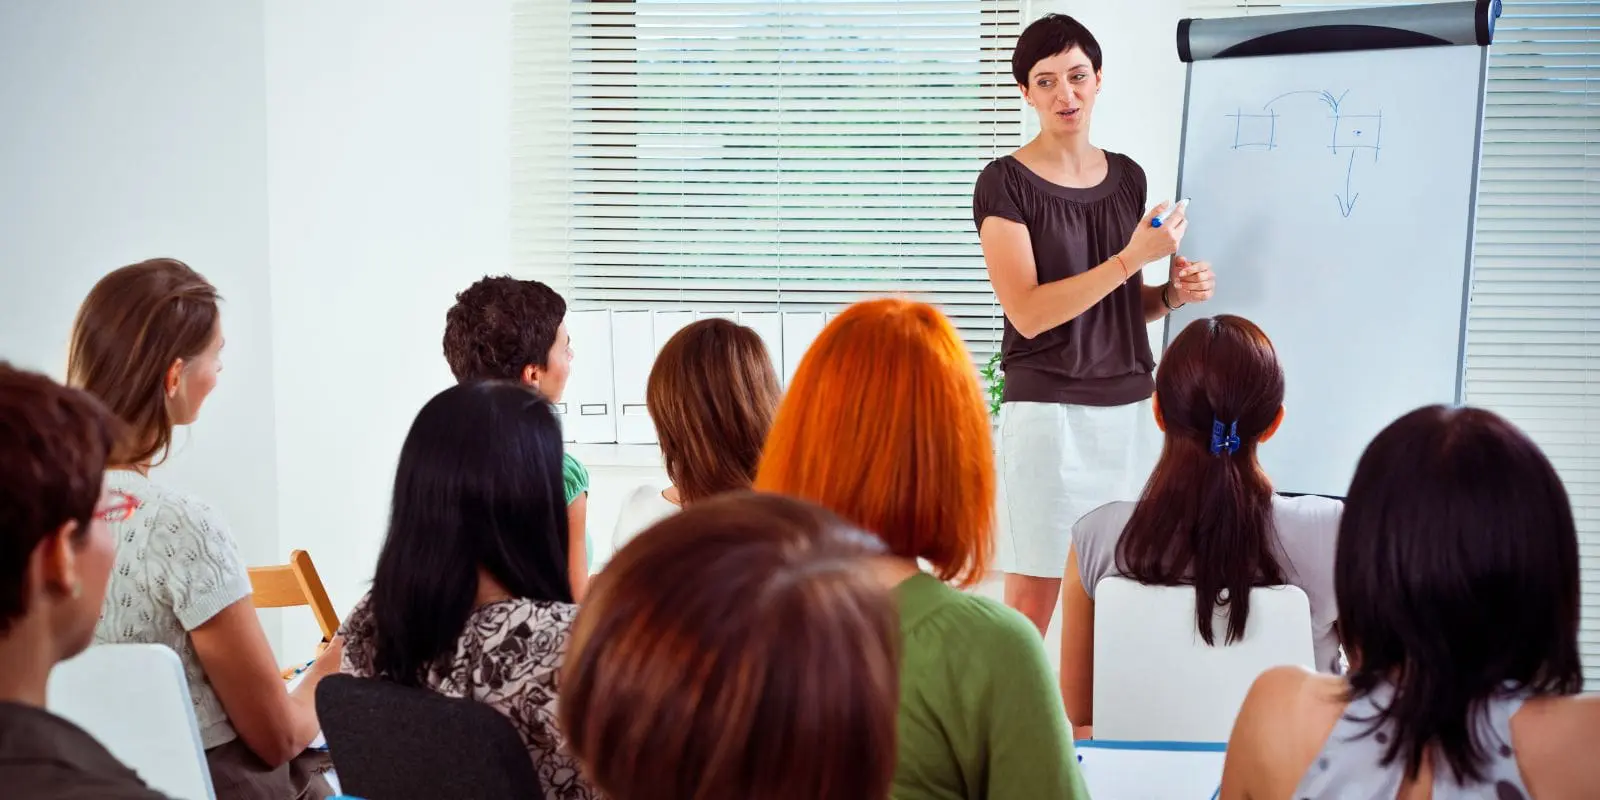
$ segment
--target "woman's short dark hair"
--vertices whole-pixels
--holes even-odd
[[[816,506],[774,495],[735,493],[696,503],[630,541],[595,580],[578,614],[564,669],[560,721],[570,747],[596,785],[612,798],[810,800],[814,798],[886,798],[896,763],[897,666],[898,624],[891,594],[870,567],[884,544]]]
[[[686,504],[721,493],[749,488],[755,478],[766,436],[772,425],[780,398],[777,376],[763,342],[754,330],[723,319],[713,318],[693,323],[674,335],[661,349],[650,373],[646,393],[647,406],[658,432],[666,471]]]
[[[447,313],[443,350],[453,374],[459,382],[494,380],[520,381],[525,366],[545,367],[567,309],[565,300],[547,285],[536,281],[500,276],[483,278],[457,295],[455,304]]]
[[[101,494],[107,463],[121,425],[99,400],[85,392],[61,386],[43,375],[14,368],[0,361],[0,636],[6,633],[14,621],[27,614],[26,576],[32,554],[39,544],[71,521],[77,523],[77,537],[85,537]]]
[[[1094,71],[1099,72],[1102,66],[1102,52],[1099,44],[1090,31],[1073,17],[1061,14],[1047,14],[1030,24],[1017,39],[1012,58],[1012,71],[1017,84],[1021,86],[1028,86],[1030,70],[1040,61],[1079,47],[1089,59]]]
[[[1394,684],[1394,698],[1370,723],[1391,727],[1383,764],[1403,759],[1408,777],[1416,777],[1426,751],[1435,748],[1460,782],[1480,780],[1487,755],[1480,718],[1486,700],[1508,689],[1527,689],[1537,694],[1573,694],[1584,684],[1577,645],[1579,618],[1579,555],[1573,511],[1562,483],[1548,459],[1523,432],[1493,413],[1481,409],[1431,406],[1409,413],[1383,430],[1363,453],[1350,488],[1340,525],[1335,574],[1341,636],[1353,664],[1349,679],[1352,698],[1364,697],[1386,682]]]
[[[173,426],[167,407],[162,381],[177,359],[192,359],[205,351],[216,335],[219,316],[219,296],[214,286],[183,262],[160,257],[124,267],[105,275],[91,290],[80,307],[71,332],[67,373],[68,383],[96,395],[124,424],[125,436],[111,456],[112,465],[134,465],[164,457],[171,442]]]
[[[396,475],[388,534],[378,561],[370,597],[375,627],[374,670],[381,676],[405,685],[422,685],[427,666],[454,647],[474,607],[481,567],[514,597],[571,603],[573,599],[567,573],[567,517],[562,475],[561,429],[552,408],[535,390],[508,382],[479,382],[454,386],[436,395],[419,412],[402,447]]]

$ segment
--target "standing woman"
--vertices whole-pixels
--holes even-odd
[[[973,208],[989,276],[1006,317],[1001,360],[1006,375],[999,446],[1008,536],[999,549],[997,568],[1006,573],[1005,600],[1045,632],[1056,605],[1074,521],[1105,502],[1133,498],[1154,459],[1156,435],[1149,429],[1153,360],[1146,326],[1186,303],[1203,301],[1213,293],[1210,265],[1174,257],[1166,285],[1144,286],[1141,268],[1176,253],[1187,223],[1180,208],[1156,228],[1151,221],[1166,209],[1165,202],[1146,214],[1147,189],[1144,171],[1127,156],[1099,149],[1089,139],[1091,115],[1102,84],[1100,47],[1090,32],[1072,17],[1051,13],[1033,23],[1020,36],[1012,58],[1013,73],[1025,100],[1040,116],[1040,134],[1013,154],[991,162],[977,179]]]

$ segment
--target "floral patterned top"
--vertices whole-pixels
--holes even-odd
[[[577,605],[517,598],[482,605],[472,612],[451,656],[439,660],[429,669],[425,684],[445,696],[469,698],[493,707],[512,722],[528,749],[547,800],[598,800],[603,796],[582,778],[577,760],[568,753],[557,723],[557,682]],[[359,677],[374,677],[375,626],[368,595],[350,612],[339,633],[345,638],[340,671]]]

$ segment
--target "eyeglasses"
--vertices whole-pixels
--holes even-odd
[[[108,522],[126,522],[140,506],[139,500],[134,496],[120,492],[113,492],[111,501],[106,507],[96,510],[94,514],[95,518]]]

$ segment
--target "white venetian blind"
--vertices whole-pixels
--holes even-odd
[[[971,214],[972,185],[985,163],[1021,145],[1023,117],[1008,59],[1021,24],[1021,0],[756,0],[744,2],[514,0],[513,84],[514,257],[521,272],[555,282],[579,305],[631,308],[689,307],[716,310],[833,310],[865,296],[907,292],[942,306],[981,360],[997,346],[1001,317],[986,275]]]
[[[1490,52],[1472,289],[1468,312],[1466,402],[1499,412],[1529,432],[1553,461],[1571,497],[1579,529],[1583,581],[1581,647],[1589,689],[1600,689],[1600,2],[1523,2],[1505,1]],[[1220,2],[1190,2],[1191,16],[1218,16],[1387,5],[1400,3]]]

